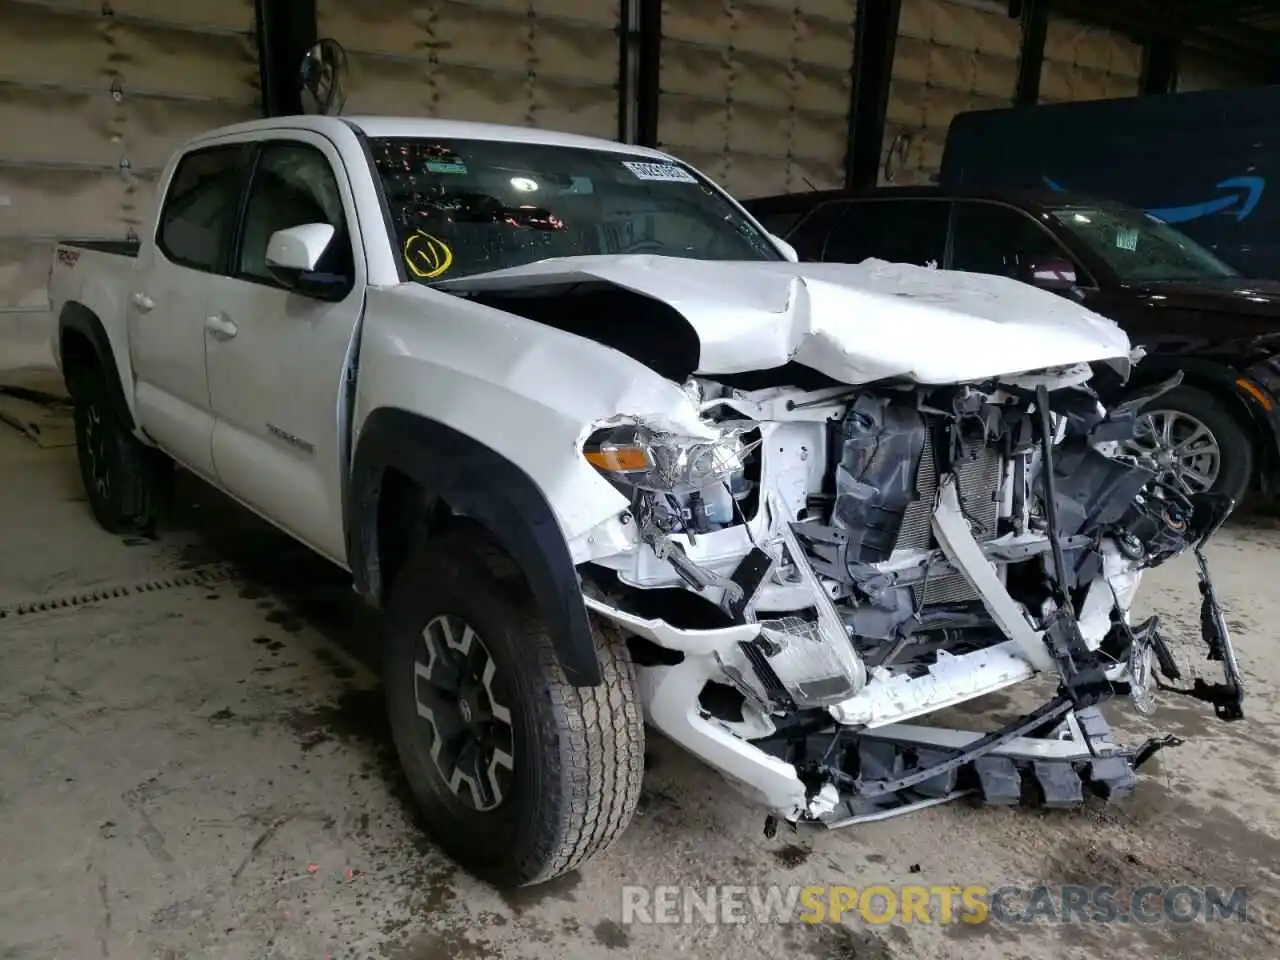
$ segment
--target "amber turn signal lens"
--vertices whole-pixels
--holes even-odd
[[[584,456],[594,467],[608,472],[623,473],[643,472],[651,469],[652,463],[646,450],[638,446],[609,446],[585,451]]]
[[[1267,412],[1271,412],[1273,404],[1269,396],[1260,388],[1245,378],[1241,378],[1236,381],[1236,385],[1243,391],[1251,395]]]

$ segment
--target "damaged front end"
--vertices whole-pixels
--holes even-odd
[[[939,388],[901,382],[806,391],[780,387],[749,391],[700,377],[686,385],[703,422],[697,435],[654,417],[618,417],[591,427],[582,454],[627,501],[582,568],[585,602],[603,626],[629,635],[648,721],[765,805],[773,818],[835,826],[890,816],[973,792],[995,805],[1034,798],[1054,807],[1081,803],[1087,790],[1114,797],[1130,790],[1140,764],[1173,737],[1126,748],[1115,741],[1099,706],[1120,693],[1147,714],[1159,688],[1208,700],[1223,720],[1242,716],[1240,675],[1201,548],[1235,505],[1181,495],[1147,465],[1119,454],[1146,396],[1106,411],[1088,385],[1090,367],[1083,365]],[[1206,656],[1223,664],[1224,682],[1176,688],[1181,672],[1155,618],[1134,625],[1129,615],[1140,574],[1191,548],[1198,559]],[[1047,704],[997,730],[984,733],[909,722],[1038,676],[1057,680]]]

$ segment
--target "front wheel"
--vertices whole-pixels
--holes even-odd
[[[595,634],[604,680],[599,687],[576,687],[566,682],[535,601],[523,583],[500,576],[475,535],[443,537],[426,545],[395,580],[389,609],[390,627],[384,674],[393,740],[410,787],[435,842],[464,868],[499,887],[522,886],[543,882],[578,866],[608,848],[629,824],[638,800],[643,772],[644,726],[636,695],[633,667],[623,637],[604,627]]]
[[[1239,502],[1247,491],[1253,474],[1253,448],[1246,430],[1224,405],[1210,394],[1194,387],[1180,386],[1156,398],[1139,412],[1139,435],[1125,444],[1126,452],[1149,459],[1162,479],[1173,484],[1184,494],[1210,493],[1231,497]]]

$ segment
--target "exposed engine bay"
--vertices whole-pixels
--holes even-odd
[[[840,825],[888,816],[974,792],[993,804],[1022,803],[1030,794],[1051,807],[1080,804],[1087,789],[1114,798],[1133,788],[1136,770],[1171,737],[1128,748],[1116,743],[1098,705],[1122,694],[1143,714],[1153,711],[1157,688],[1207,700],[1224,720],[1242,716],[1240,676],[1201,548],[1235,505],[1188,498],[1159,480],[1154,468],[1119,453],[1145,396],[1106,411],[1090,388],[1091,366],[1084,364],[948,387],[889,381],[854,387],[741,389],[726,378],[693,377],[685,385],[707,428],[697,437],[657,417],[619,417],[594,425],[582,453],[630,502],[618,521],[629,531],[626,548],[583,565],[584,596],[603,627],[629,635],[649,721],[768,806],[771,819]],[[1142,572],[1191,548],[1199,562],[1205,656],[1222,664],[1224,682],[1177,689],[1181,673],[1155,619],[1131,624],[1130,609]],[[919,725],[908,722],[1037,676],[1057,677],[1057,692],[1044,706],[1001,729],[985,733]]]

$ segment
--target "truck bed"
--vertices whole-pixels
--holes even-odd
[[[138,256],[141,242],[137,240],[67,239],[59,241],[59,246],[75,248],[134,258]]]
[[[64,239],[56,245],[50,270],[48,288],[52,350],[56,364],[63,373],[61,347],[64,308],[69,302],[76,305],[71,315],[83,335],[99,342],[105,339],[117,364],[121,383],[131,382],[126,329],[126,298],[133,289],[134,275],[139,263],[140,243],[134,240],[98,239]]]

